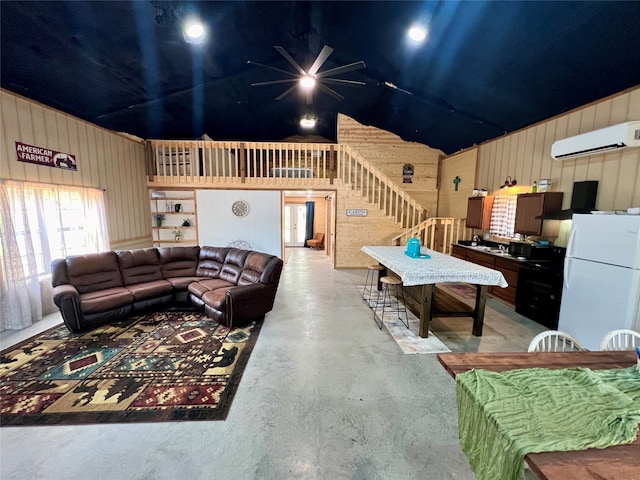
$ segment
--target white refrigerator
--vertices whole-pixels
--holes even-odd
[[[576,338],[588,350],[599,350],[601,340],[608,331],[616,329],[632,329],[640,332],[640,215],[592,214],[573,214],[564,268],[564,277],[558,330],[568,333]]]

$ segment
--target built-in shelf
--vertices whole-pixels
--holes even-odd
[[[195,190],[161,190],[155,189],[150,191],[150,198],[152,234],[153,245],[157,247],[170,246],[174,244],[189,245],[198,245],[197,218],[197,210]],[[162,223],[158,226],[157,215],[163,215]],[[189,220],[190,226],[181,225],[185,220]],[[180,211],[175,211],[176,205],[179,205]],[[179,230],[180,236],[175,235]]]

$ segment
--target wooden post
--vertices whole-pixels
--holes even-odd
[[[239,162],[241,183],[245,183],[246,181],[247,170],[246,161],[246,153],[245,144],[240,142],[239,147]]]
[[[434,296],[435,284],[425,284],[422,288],[422,298],[420,315],[419,336],[427,339],[429,331],[432,312],[433,296]]]
[[[473,315],[474,322],[473,320],[472,334],[476,336],[482,336],[484,316],[485,310],[486,300],[486,296],[488,289],[488,285],[477,285],[477,289],[475,306],[474,317]]]

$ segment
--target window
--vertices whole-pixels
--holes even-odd
[[[12,229],[24,272],[35,271],[39,276],[50,273],[50,264],[53,259],[105,250],[109,248],[102,190],[95,189],[8,181],[4,183],[7,195],[8,209],[2,209],[3,213],[9,210]]]

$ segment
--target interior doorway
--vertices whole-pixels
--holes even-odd
[[[296,204],[293,203],[284,205],[283,220],[283,225],[284,247],[300,247],[304,246],[305,238],[306,214],[306,206],[303,204]]]

